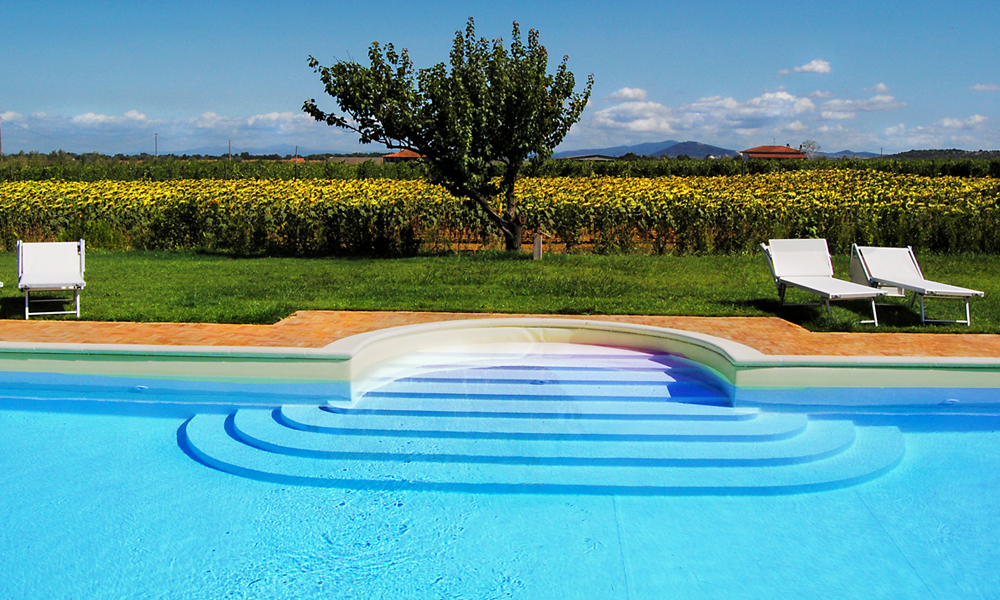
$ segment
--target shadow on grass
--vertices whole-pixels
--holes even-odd
[[[8,297],[0,298],[0,319],[24,319],[24,298],[19,296],[17,297]]]
[[[825,307],[821,304],[817,306],[780,306],[777,299],[758,299],[735,301],[730,305],[754,309],[758,311],[776,316],[810,330],[827,332],[876,331],[883,327],[903,328],[908,327],[921,327],[919,313],[911,309],[908,304],[900,303],[876,304],[880,328],[860,322],[872,319],[870,302],[864,301],[843,301],[831,302],[832,316],[827,315]],[[842,317],[846,311],[852,312],[854,316]]]
[[[22,294],[18,296],[0,298],[0,319],[25,319],[25,313],[24,298]],[[64,297],[51,296],[39,297],[39,299],[52,300],[58,299],[59,301],[40,303],[36,304],[35,299],[36,295],[32,295],[32,311],[60,311],[75,310],[75,301],[73,297],[64,298]],[[47,316],[44,318],[75,318],[75,313],[71,315],[53,315]]]

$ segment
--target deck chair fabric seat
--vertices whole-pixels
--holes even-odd
[[[873,317],[872,321],[861,321],[866,323],[878,324],[874,299],[888,292],[856,283],[835,278],[827,244],[825,239],[771,239],[768,244],[761,244],[778,290],[780,306],[785,306],[784,300],[786,289],[790,287],[803,290],[822,297],[829,315],[830,311],[829,301],[834,300],[864,299],[871,301]]]
[[[865,289],[859,289],[858,284],[832,277],[784,277],[780,279],[786,286],[798,288],[832,300],[845,299],[867,299],[873,297],[870,286],[860,286]]]
[[[77,272],[54,272],[52,273],[35,273],[22,276],[19,280],[19,288],[23,290],[26,289],[36,291],[44,291],[67,290],[85,287],[85,282],[82,276]]]
[[[924,276],[911,247],[900,248],[859,246],[855,244],[852,248],[851,276],[853,281],[889,291],[889,295],[902,296],[908,291],[920,299],[921,309],[921,322],[963,323],[971,326],[970,297],[983,297],[985,292],[928,280]],[[943,320],[925,319],[924,297],[964,299],[966,307],[966,320]]]
[[[32,315],[71,314],[80,315],[80,303],[79,294],[86,284],[84,279],[85,263],[85,243],[83,239],[76,242],[40,242],[32,243],[17,241],[18,261],[18,286],[25,294],[25,318],[29,319]],[[76,310],[60,311],[31,312],[31,302],[66,302],[63,298],[50,298],[31,300],[30,293],[42,291],[74,291]]]

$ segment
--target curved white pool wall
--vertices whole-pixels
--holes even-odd
[[[156,386],[139,392],[152,401],[161,386],[166,394],[201,395],[204,402],[223,385],[241,384],[251,395],[274,396],[274,403],[294,403],[296,399],[350,402],[379,365],[406,354],[438,347],[512,342],[588,344],[657,353],[681,355],[710,369],[718,376],[733,404],[876,406],[948,404],[1000,404],[1000,359],[883,357],[770,356],[738,343],[704,334],[608,321],[548,318],[503,318],[442,322],[393,328],[345,338],[320,349],[225,347],[186,347],[86,344],[44,344],[0,343],[0,371],[6,396],[11,378],[54,375],[80,375],[122,381],[123,393]]]
[[[570,344],[607,347],[659,354],[680,355],[705,367],[716,375],[720,389],[732,400],[735,394],[732,383],[735,376],[733,353],[738,357],[745,351],[762,356],[759,352],[739,344],[701,334],[632,324],[571,319],[502,318],[444,322],[398,327],[346,338],[327,346],[327,350],[352,357],[349,363],[354,400],[365,391],[368,378],[379,374],[381,367],[399,357],[438,348],[479,347],[502,344]]]
[[[680,355],[711,369],[720,379],[734,405],[891,406],[953,404],[1000,404],[1000,360],[992,358],[858,357],[766,355],[743,344],[704,334],[625,323],[571,319],[514,318],[443,322],[392,328],[340,340],[326,348],[351,357],[350,378],[362,386],[367,375],[394,357],[435,347],[511,342],[545,343],[550,342],[600,345],[647,352]]]

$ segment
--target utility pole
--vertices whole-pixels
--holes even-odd
[[[0,118],[0,161],[1,163],[3,159],[2,142],[2,118]]]
[[[229,140],[228,145],[228,152],[229,160],[231,163],[232,159],[231,140]]]
[[[158,158],[158,133],[154,133],[154,158]]]

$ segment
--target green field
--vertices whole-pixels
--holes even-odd
[[[499,252],[455,253],[392,259],[336,258],[248,258],[221,254],[88,250],[85,289],[82,295],[82,319],[104,321],[273,323],[300,309],[445,311],[564,314],[640,314],[710,316],[780,316],[814,330],[1000,332],[1000,257],[992,255],[926,255],[919,258],[928,278],[985,291],[985,298],[973,300],[973,326],[941,325],[919,326],[919,313],[896,300],[879,309],[880,328],[854,323],[870,316],[866,303],[834,303],[832,319],[817,307],[779,309],[776,292],[763,256],[601,256],[578,254],[545,255],[542,261]],[[0,255],[0,277],[6,286],[0,290],[0,317],[11,319],[23,318],[23,296],[16,288],[16,258],[12,252]],[[963,314],[959,301],[928,301],[929,316],[953,318]],[[848,256],[835,256],[835,269],[842,278],[848,273]],[[790,290],[789,301],[808,301],[810,296]]]

